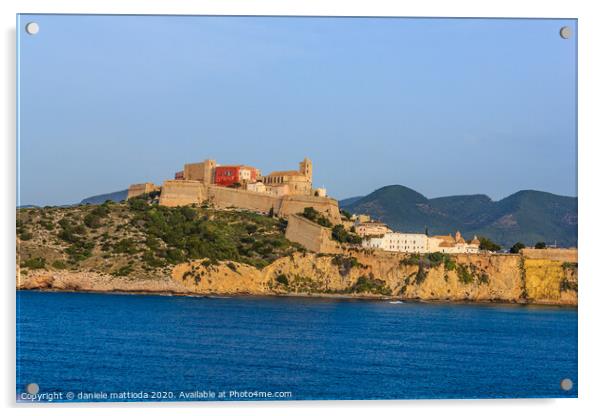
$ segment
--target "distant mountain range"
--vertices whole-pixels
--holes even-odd
[[[494,201],[486,195],[468,195],[444,197],[429,199],[412,189],[399,185],[391,185],[379,189],[364,197],[355,197],[344,199],[339,202],[340,207],[350,212],[358,214],[369,214],[372,218],[385,222],[395,231],[424,232],[427,227],[429,234],[449,234],[459,230],[464,236],[483,235],[508,248],[519,241],[527,245],[533,245],[539,241],[562,246],[577,246],[577,198],[556,195],[550,193],[531,190],[520,191],[499,201]]]
[[[94,205],[101,204],[108,200],[116,202],[124,201],[127,197],[128,189],[120,191],[92,196],[84,199],[79,203],[83,205],[89,204]]]

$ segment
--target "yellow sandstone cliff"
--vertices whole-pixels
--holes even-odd
[[[246,294],[265,295],[270,294],[337,295],[369,297],[393,297],[404,299],[455,301],[487,301],[520,302],[577,305],[577,266],[567,267],[563,262],[543,259],[530,260],[518,255],[477,254],[449,256],[450,262],[429,266],[411,264],[407,255],[388,253],[371,253],[349,252],[336,255],[298,254],[277,260],[262,270],[232,262],[210,264],[206,261],[198,261],[177,265],[172,272],[173,280],[194,294]]]
[[[420,265],[416,257],[395,253],[375,252],[371,253],[349,251],[341,254],[325,254],[299,253],[279,259],[261,270],[248,265],[229,261],[219,262],[200,260],[179,264],[173,268],[171,278],[143,279],[116,277],[92,272],[38,271],[20,277],[17,282],[17,289],[64,290],[110,292],[114,291],[211,295],[301,295],[324,296],[379,297],[435,301],[486,301],[571,305],[577,305],[577,263],[546,259],[529,259],[522,255],[466,254],[447,256],[440,263],[424,261]]]

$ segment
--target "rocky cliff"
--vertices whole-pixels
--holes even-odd
[[[98,206],[56,207],[21,209],[17,210],[17,289],[98,291],[163,292],[186,294],[308,295],[370,297],[451,301],[488,301],[577,304],[577,250],[523,250],[521,255],[481,254],[452,255],[439,253],[419,255],[362,250],[351,244],[337,242],[335,251],[325,250],[325,243],[336,231],[313,224],[302,228],[307,221],[300,219],[296,227],[288,227],[285,219],[245,211],[204,207],[165,207],[134,198],[126,204],[105,203]],[[317,235],[319,244],[313,250],[312,241]],[[316,228],[318,233],[305,233]]]
[[[448,256],[412,256],[388,253],[347,252],[339,255],[299,254],[279,259],[262,270],[233,263],[212,265],[197,261],[176,266],[172,273],[173,280],[195,293],[247,294],[272,294],[341,295],[366,297],[383,296],[405,299],[448,301],[494,301],[577,305],[577,267],[553,260],[527,259],[520,255],[479,254]]]
[[[97,273],[36,271],[22,277],[17,281],[19,289],[150,292],[209,295],[301,295],[324,296],[375,297],[435,301],[491,301],[569,305],[577,305],[577,265],[546,259],[527,259],[520,255],[479,254],[447,256],[412,256],[390,253],[370,253],[349,251],[343,254],[329,255],[298,253],[277,260],[263,269],[235,262],[217,262],[202,260],[179,264],[173,268],[171,279],[163,277],[152,279],[121,278]]]

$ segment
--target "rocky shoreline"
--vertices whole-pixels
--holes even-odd
[[[305,259],[300,257],[284,260],[263,270],[259,270],[245,265],[231,263],[205,266],[200,262],[190,262],[176,266],[172,271],[172,277],[143,278],[137,277],[120,277],[89,271],[74,271],[30,270],[27,274],[17,273],[16,289],[55,292],[74,292],[141,295],[208,297],[256,296],[267,297],[297,297],[366,300],[383,300],[413,302],[444,303],[459,303],[549,305],[573,307],[577,306],[576,294],[562,295],[554,299],[525,299],[514,294],[515,290],[509,284],[507,293],[496,292],[495,287],[483,295],[476,283],[476,289],[462,288],[464,296],[451,296],[449,288],[444,296],[439,296],[446,291],[437,286],[447,277],[438,275],[435,268],[418,288],[412,287],[404,294],[398,293],[346,293],[341,290],[334,292],[331,288],[343,285],[345,280],[353,281],[358,279],[349,270],[347,276],[340,276],[340,269],[335,266],[335,277],[341,278],[341,282],[333,282],[333,276],[328,276],[325,270],[331,266],[331,260],[320,263],[314,258]],[[279,276],[283,273],[290,275],[304,267],[307,260],[316,268],[315,277],[328,282],[329,286],[316,287],[312,281],[308,286],[313,290],[295,289],[291,286],[286,288],[274,284],[274,275]],[[388,285],[393,286],[390,275],[386,280]],[[475,295],[467,296],[472,289]],[[447,283],[446,287],[453,287],[453,284]],[[517,279],[510,274],[510,279]]]

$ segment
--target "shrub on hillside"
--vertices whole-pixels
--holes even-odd
[[[285,285],[283,286],[288,286],[289,282],[287,276],[283,274],[280,274],[276,277],[276,281],[280,284]]]
[[[526,247],[525,246],[522,242],[517,242],[509,249],[510,253],[516,254],[520,253],[520,249],[521,250]]]
[[[55,260],[52,264],[52,267],[56,269],[65,269],[67,266],[63,261],[59,260]]]
[[[497,244],[495,243],[491,240],[484,236],[478,236],[480,243],[479,249],[482,250],[488,251],[495,252],[499,251],[502,248]]]
[[[312,207],[305,207],[303,212],[300,215],[322,226],[330,228],[332,225],[331,221]]]
[[[354,284],[349,290],[352,293],[368,293],[384,295],[391,295],[392,291],[386,284],[387,283],[380,279],[376,279],[372,276],[360,276]]]
[[[26,267],[30,269],[41,269],[45,268],[46,264],[46,260],[44,258],[40,257],[35,257],[37,258],[31,258],[22,262],[20,265],[22,267]]]
[[[457,273],[459,281],[464,284],[469,284],[473,282],[474,281],[474,277],[465,265],[462,265],[458,264],[457,267]]]
[[[333,227],[332,232],[332,236],[333,240],[343,243],[352,244],[361,244],[362,239],[359,235],[349,232],[345,229],[343,225],[338,224]]]

